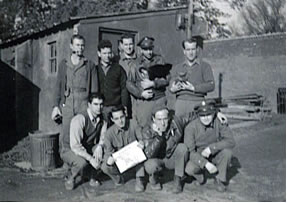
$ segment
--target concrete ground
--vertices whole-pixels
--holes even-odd
[[[248,127],[234,129],[235,138],[237,143],[232,161],[232,165],[229,171],[229,177],[230,179],[227,192],[221,193],[217,192],[213,186],[213,181],[210,177],[203,186],[196,186],[192,181],[188,180],[184,187],[184,192],[175,196],[171,192],[173,185],[171,172],[166,172],[162,178],[164,183],[162,191],[153,191],[147,186],[145,193],[135,193],[134,190],[135,179],[128,180],[124,186],[119,187],[115,187],[111,180],[105,180],[101,186],[97,188],[91,188],[88,183],[84,183],[72,191],[65,191],[61,168],[48,172],[25,172],[16,168],[4,167],[0,167],[0,201],[190,201],[286,201],[286,123],[285,116],[274,115],[272,120],[267,120]]]

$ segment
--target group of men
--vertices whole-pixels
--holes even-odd
[[[170,69],[170,65],[165,63],[162,57],[154,53],[154,39],[150,37],[143,37],[137,45],[141,48],[141,56],[136,56],[134,36],[128,33],[121,36],[120,47],[122,51],[118,61],[113,57],[112,44],[109,40],[99,41],[98,48],[99,64],[97,65],[84,57],[85,39],[79,35],[74,35],[70,42],[71,55],[60,63],[51,118],[56,121],[62,116],[62,131],[59,138],[60,146],[60,154],[64,163],[70,167],[71,173],[65,182],[66,190],[73,190],[82,179],[84,170],[88,166],[92,168],[89,183],[92,187],[100,184],[97,175],[101,170],[111,178],[117,186],[124,184],[124,176],[119,172],[112,154],[136,140],[148,159],[134,167],[136,179],[135,192],[142,192],[146,189],[145,176],[148,175],[150,187],[155,190],[161,190],[162,186],[159,175],[164,168],[174,169],[174,186],[173,193],[179,193],[183,191],[184,180],[186,176],[193,176],[198,184],[204,184],[204,169],[215,176],[216,188],[220,191],[226,191],[226,174],[232,155],[232,149],[235,144],[231,131],[225,122],[226,118],[219,112],[214,101],[204,100],[207,93],[213,91],[215,86],[212,70],[209,64],[199,60],[197,56],[197,39],[183,40],[182,45],[185,61],[172,68],[167,74],[157,73]],[[175,110],[174,116],[167,107],[166,90],[176,95]]]

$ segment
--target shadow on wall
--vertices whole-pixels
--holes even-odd
[[[18,141],[27,136],[28,136],[28,132],[38,129],[39,121],[39,96],[40,88],[36,86],[29,80],[19,73],[12,67],[0,60],[0,128],[0,153],[7,151],[17,144]]]

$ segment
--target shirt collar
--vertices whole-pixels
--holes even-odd
[[[117,134],[118,133],[123,132],[128,130],[129,126],[129,121],[130,120],[126,119],[126,124],[124,128],[120,128],[120,127],[114,124],[116,129]]]
[[[134,55],[128,56],[124,53],[121,53],[120,56],[123,61],[128,60],[133,60],[137,58],[137,56],[135,52],[132,54]]]
[[[184,65],[188,66],[189,67],[193,67],[195,65],[200,65],[200,63],[198,59],[195,59],[194,63],[191,65],[190,66],[190,62],[186,60],[184,61]]]
[[[93,124],[97,124],[101,119],[100,116],[94,117],[92,114],[90,109],[88,107],[87,112],[90,119]]]
[[[81,57],[80,60],[79,64],[75,65],[73,64],[71,60],[71,55],[68,60],[66,62],[69,66],[74,67],[72,66],[81,67],[85,62],[86,64],[87,58],[86,59],[83,55],[82,59]]]

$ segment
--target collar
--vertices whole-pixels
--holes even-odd
[[[67,65],[71,67],[76,67],[74,66],[79,67],[80,67],[86,63],[88,59],[83,56],[80,60],[79,64],[75,65],[72,63],[71,58],[71,54],[69,58],[67,59],[69,60],[66,60]]]
[[[93,124],[95,124],[99,123],[101,119],[100,116],[94,117],[92,114],[90,109],[88,108],[87,107],[87,112],[90,119]]]
[[[194,62],[192,64],[187,60],[184,61],[184,65],[188,66],[189,67],[193,67],[195,65],[200,65],[200,63],[198,59],[196,58]]]
[[[129,121],[130,120],[126,119],[126,123],[124,127],[125,128],[120,128],[120,127],[114,124],[115,128],[116,128],[116,132],[118,133],[126,131],[129,129]]]
[[[134,51],[133,55],[130,56],[125,54],[126,53],[122,53],[121,52],[120,57],[123,61],[128,60],[135,60],[137,57],[136,53]]]

